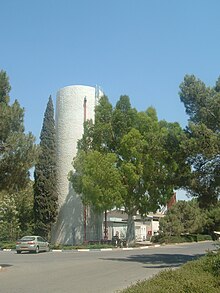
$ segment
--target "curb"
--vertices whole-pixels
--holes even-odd
[[[108,248],[92,249],[77,249],[73,250],[75,249],[69,250],[60,250],[52,249],[51,252],[82,252],[100,251],[120,251],[124,250],[122,251],[139,250],[148,249],[152,247],[153,248],[159,247],[162,245],[151,245],[149,246],[132,247],[124,248]]]
[[[118,251],[125,250],[123,251],[134,250],[140,250],[152,248],[156,248],[161,246],[165,246],[166,244],[156,244],[155,245],[151,245],[135,247],[127,247],[119,248],[121,247],[113,248],[106,248],[94,249],[72,249],[68,250],[58,249],[51,249],[50,252],[82,252],[99,251]],[[189,244],[188,242],[184,242],[182,243],[171,243],[167,244],[168,245],[180,245]],[[2,251],[15,251],[15,249],[0,249],[0,253]],[[200,241],[203,242],[211,242],[208,240],[206,241]],[[197,242],[190,242],[193,243],[199,243]],[[0,268],[1,269],[2,269],[1,265]]]
[[[151,245],[149,246],[132,247],[128,247],[120,248],[121,247],[115,248],[109,248],[91,249],[72,249],[68,250],[58,249],[51,249],[50,252],[56,252],[54,253],[63,252],[82,252],[99,251],[117,251],[124,250],[122,251],[138,250],[147,249],[152,247],[153,248],[159,247],[162,245]],[[14,249],[2,249],[2,251],[14,251]]]

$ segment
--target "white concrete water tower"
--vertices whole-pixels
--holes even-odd
[[[82,138],[83,132],[83,124],[85,119],[88,120],[92,119],[94,122],[94,108],[100,97],[103,93],[96,87],[77,85],[72,86],[68,86],[61,89],[57,92],[56,109],[56,119],[55,117],[56,129],[57,157],[57,175],[58,195],[59,211],[57,223],[54,226],[52,232],[52,242],[59,244],[76,244],[83,241],[84,228],[83,207],[80,196],[75,193],[68,179],[68,173],[73,169],[72,165],[73,159],[77,153],[77,141]],[[93,230],[93,237],[100,237],[100,235],[94,235],[100,232]]]

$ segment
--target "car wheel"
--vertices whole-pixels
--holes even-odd
[[[35,252],[35,253],[39,253],[39,246],[37,246]]]
[[[17,254],[21,254],[21,251],[17,251]]]

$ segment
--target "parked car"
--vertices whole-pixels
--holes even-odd
[[[16,242],[16,250],[19,255],[22,251],[26,251],[33,252],[37,253],[41,251],[49,251],[49,244],[43,237],[39,236],[24,236]]]

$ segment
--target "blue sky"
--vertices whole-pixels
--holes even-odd
[[[187,123],[187,116],[178,94],[180,84],[183,80],[185,74],[194,74],[208,85],[213,86],[220,74],[220,60],[219,56],[220,48],[220,1],[216,0],[150,0],[37,0],[0,0],[1,13],[0,22],[1,31],[0,38],[0,68],[6,71],[9,76],[12,89],[10,96],[12,102],[16,97],[25,111],[25,126],[27,132],[31,131],[36,137],[38,142],[44,113],[49,96],[52,95],[55,107],[56,99],[56,92],[61,88],[68,85],[80,84],[94,86],[99,84],[114,106],[122,93],[130,96],[132,106],[140,110],[144,110],[151,106],[155,107],[159,118],[172,122],[177,121],[184,127]]]

